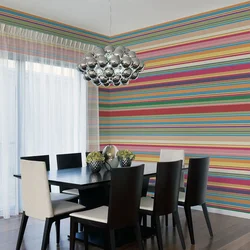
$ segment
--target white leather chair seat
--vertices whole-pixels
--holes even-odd
[[[85,211],[73,213],[69,215],[72,217],[76,217],[82,219],[104,223],[107,223],[108,219],[108,206],[102,206],[97,208]]]
[[[153,211],[154,207],[154,199],[153,199],[150,197],[141,197],[140,205],[140,209],[143,210]]]
[[[71,212],[77,211],[85,208],[84,206],[76,203],[65,201],[55,201],[57,202],[52,202],[52,208],[55,216],[58,215]]]
[[[79,190],[77,189],[68,189],[63,191],[62,192],[62,193],[74,195],[79,195]]]
[[[50,193],[51,200],[52,202],[56,201],[71,200],[77,198],[78,198],[79,195],[64,194],[62,193]]]
[[[183,202],[184,204],[185,200],[185,192],[179,192],[179,196],[178,200],[179,202]]]

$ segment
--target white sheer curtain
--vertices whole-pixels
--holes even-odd
[[[74,69],[75,65],[66,65],[62,63],[58,67],[51,64],[46,64],[43,62],[36,62],[26,61],[22,66],[20,86],[20,112],[19,126],[20,132],[20,152],[21,156],[44,154],[50,154],[51,168],[56,167],[56,154],[60,153],[79,152],[86,152],[86,131],[87,121],[86,84],[79,75],[79,73]]]
[[[7,53],[3,53],[0,49],[0,216],[4,216],[4,218],[8,218],[12,214],[17,214],[19,210],[18,205],[18,196],[17,181],[13,178],[12,174],[18,171],[18,160],[16,156],[18,153],[18,125],[17,102],[17,82],[18,78],[17,65],[16,61],[12,60],[8,60]]]
[[[99,119],[91,109],[98,110],[98,91],[95,87],[92,91],[91,105],[88,104],[88,85],[76,69],[76,65],[79,61],[84,51],[92,49],[83,44],[29,30],[8,26],[0,23],[1,27],[0,40],[0,215],[7,219],[10,215],[18,214],[20,209],[18,199],[19,185],[13,174],[19,172],[19,162],[20,156],[50,154],[51,168],[56,168],[56,153],[85,152],[92,144],[99,147]],[[97,135],[89,141],[88,130]],[[88,120],[89,115],[91,122],[91,126]],[[94,118],[90,117],[94,114]]]
[[[88,89],[87,98],[88,98],[87,105],[87,109],[88,115],[87,113],[88,118],[87,131],[87,151],[98,151],[100,150],[99,129],[99,95],[98,88],[91,83],[89,81],[88,85]]]

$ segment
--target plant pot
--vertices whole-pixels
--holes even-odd
[[[132,160],[129,158],[119,158],[120,166],[123,167],[130,167],[132,163]]]
[[[101,161],[90,161],[92,162],[88,163],[88,165],[90,168],[93,174],[94,173],[98,173],[101,169],[103,165],[103,162]]]

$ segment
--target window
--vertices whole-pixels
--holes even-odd
[[[0,198],[0,216],[5,215],[4,211],[10,210],[10,214],[15,214],[19,212],[18,199],[18,183],[12,175],[20,170],[18,170],[20,156],[46,154],[50,154],[51,169],[56,168],[56,154],[60,153],[79,152],[86,152],[87,104],[87,87],[79,72],[75,69],[75,65],[67,63],[60,63],[60,65],[44,63],[35,61],[0,59],[0,94],[1,102],[0,109],[1,113],[0,130],[0,175],[2,180],[0,182]]]
[[[20,156],[50,154],[51,169],[56,168],[56,154],[71,152],[86,152],[86,143],[89,150],[99,150],[99,141],[98,88],[87,84],[76,69],[76,65],[85,53],[93,50],[96,46],[65,38],[56,36],[21,27],[17,27],[0,22],[0,191],[0,216],[7,218],[12,214],[18,214],[19,210],[18,201],[18,180],[12,176],[19,171]],[[86,130],[90,131],[87,138]],[[89,95],[87,100],[87,91]]]

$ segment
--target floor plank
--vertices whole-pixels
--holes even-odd
[[[209,213],[214,233],[213,239],[210,238],[202,212],[193,210],[193,217],[196,246],[191,246],[189,236],[183,209],[180,209],[180,216],[184,235],[187,247],[187,250],[250,250],[250,220],[229,216]],[[0,219],[0,249],[9,250],[15,249],[15,246],[21,219],[21,215],[7,220]],[[39,250],[41,245],[44,222],[32,219],[29,219],[26,230],[21,250]],[[177,230],[172,227],[172,222],[169,215],[169,226],[165,228],[164,219],[162,217],[162,228],[164,249],[173,250],[182,250],[178,235]],[[69,234],[69,219],[64,219],[61,224],[61,239],[59,247],[56,244],[55,225],[51,231],[49,250],[69,250],[69,243],[67,235]],[[153,237],[144,241],[145,245],[145,250],[153,250],[158,249],[156,238]],[[128,244],[119,249],[125,250],[129,249],[130,250],[137,249],[136,244]],[[76,250],[84,249],[83,243],[77,242],[76,246]],[[99,248],[90,245],[90,250],[98,250]]]

